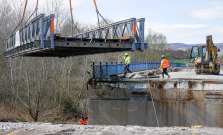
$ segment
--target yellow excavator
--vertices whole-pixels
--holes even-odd
[[[206,39],[206,46],[205,44],[200,46],[193,46],[191,51],[190,58],[190,62],[195,64],[195,70],[196,74],[206,73],[210,74],[214,74],[218,75],[220,72],[220,59],[216,58],[218,57],[218,54],[216,53],[220,52],[220,49],[217,49],[217,48],[214,44],[212,40],[212,35],[208,35]]]

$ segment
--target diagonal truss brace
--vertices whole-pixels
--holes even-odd
[[[34,41],[39,40],[41,41],[41,45],[40,48],[44,48],[45,47],[44,42],[46,40],[50,40],[51,42],[51,48],[54,48],[54,14],[52,14],[46,17],[44,17],[44,14],[40,14],[40,15],[31,20],[28,24],[23,27],[18,31],[10,36],[7,40],[6,45],[6,51],[11,50],[19,46],[25,45],[27,44],[34,43]],[[48,35],[51,38],[47,39]]]
[[[79,38],[98,39],[104,39],[106,43],[106,39],[122,39],[126,37],[132,38],[133,39],[132,42],[133,43],[132,50],[136,50],[135,45],[135,43],[137,43],[141,44],[141,50],[143,50],[145,49],[144,42],[144,28],[145,18],[141,18],[136,20],[136,18],[132,18],[125,20],[110,24],[97,28],[90,30],[74,35],[74,37]],[[136,28],[135,30],[134,28],[134,24]]]

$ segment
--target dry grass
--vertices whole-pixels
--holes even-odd
[[[0,121],[6,122],[7,121],[17,122],[20,121],[24,122],[25,121],[30,121],[32,120],[30,116],[28,115],[30,114],[26,114],[22,112],[15,108],[9,106],[3,105],[1,105],[0,108],[1,112],[0,110]]]
[[[33,122],[33,121],[29,114],[24,114],[26,113],[22,112],[19,110],[12,107],[7,106],[3,105],[0,105],[0,122]],[[59,114],[58,110],[48,110],[41,114],[39,118],[39,122],[48,122],[55,123],[72,124],[79,124],[79,118],[74,116],[62,114]]]

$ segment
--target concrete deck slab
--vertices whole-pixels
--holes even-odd
[[[184,78],[199,79],[208,79],[206,80],[210,79],[219,80],[223,80],[223,72],[222,68],[219,75],[204,74],[196,75],[196,72],[195,74],[194,69],[183,69],[182,71],[176,72],[170,72],[169,74],[171,77],[171,79]],[[164,77],[167,78],[167,76]]]

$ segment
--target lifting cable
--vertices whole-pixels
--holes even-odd
[[[98,23],[99,28],[100,27],[100,23],[99,16],[104,20],[104,22],[108,24],[108,23],[100,13],[99,11],[95,0],[93,0],[95,7],[97,15]]]
[[[30,15],[24,24],[25,26],[27,23],[34,14],[36,11],[36,15],[37,17],[38,4],[38,0],[37,0],[36,5],[36,7],[32,14]]]
[[[36,16],[37,16],[38,4],[38,0],[37,0],[36,5],[35,12],[36,10]]]
[[[72,37],[73,35],[73,25],[77,30],[79,34],[80,32],[80,31],[74,23],[72,11],[72,7],[71,0],[69,0],[70,2],[70,11],[71,15],[72,27]]]
[[[11,34],[12,35],[22,23],[24,19],[25,14],[28,1],[29,0],[26,0],[25,5],[23,12],[22,19],[19,23],[15,28]],[[24,24],[26,24],[36,11],[36,15],[37,17],[38,4],[38,0],[37,0],[36,5],[36,7],[34,11],[28,18]]]
[[[23,21],[26,9],[26,8],[28,1],[29,0],[26,0],[25,5],[23,12],[22,19],[12,32],[11,35],[14,33],[21,24]]]

